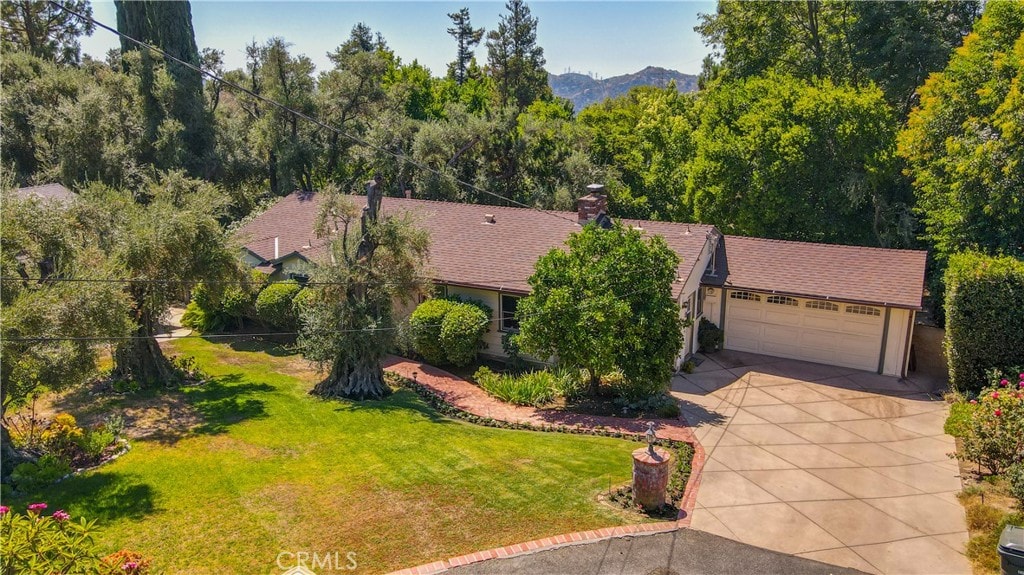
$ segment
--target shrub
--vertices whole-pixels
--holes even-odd
[[[648,380],[642,381],[633,380],[626,377],[622,371],[617,370],[601,377],[601,384],[611,391],[614,395],[626,402],[641,402],[650,398],[655,398],[663,395],[666,390],[666,385],[662,383]]]
[[[39,490],[57,481],[71,472],[71,468],[68,462],[52,454],[45,454],[36,461],[22,463],[16,466],[11,475],[14,488],[23,493],[35,493]]]
[[[1002,377],[1001,372],[994,370],[990,374],[993,383],[983,389],[976,400],[971,400],[970,417],[962,436],[962,450],[957,454],[959,458],[982,464],[995,474],[1024,459],[1024,372],[1013,378]]]
[[[255,310],[257,319],[266,324],[279,329],[288,330],[294,330],[297,326],[297,320],[293,307],[293,300],[302,289],[302,286],[293,280],[269,283],[258,295],[255,302]]]
[[[475,381],[489,394],[503,401],[517,405],[526,405],[540,407],[553,401],[555,394],[556,377],[547,371],[535,371],[517,376],[509,374],[497,374],[486,367],[481,367],[474,375]]]
[[[1006,477],[1010,493],[1017,500],[1020,507],[1024,510],[1024,462],[1017,462],[1009,467],[1006,472]]]
[[[519,343],[519,334],[510,331],[502,334],[501,341],[502,349],[506,356],[506,362],[509,368],[515,371],[523,371],[527,366],[527,362],[523,359],[521,349]]]
[[[151,562],[140,553],[124,549],[104,557],[102,561],[106,565],[115,573],[123,573],[127,575],[144,575],[148,573]]]
[[[45,503],[28,505],[29,509],[25,514],[15,512],[7,507],[0,507],[0,573],[101,573],[110,571],[104,565],[93,539],[96,522],[82,519],[75,521],[61,509],[49,515],[44,515]]]
[[[459,366],[467,365],[473,361],[480,347],[483,334],[488,330],[488,317],[479,303],[465,303],[444,299],[430,299],[419,305],[410,316],[410,330],[413,349],[429,363],[436,364],[448,363]]]
[[[721,349],[724,341],[724,333],[722,329],[706,318],[701,318],[698,329],[698,343],[700,351],[706,353],[712,353]]]
[[[950,405],[950,414],[944,424],[944,432],[949,435],[960,438],[964,437],[969,433],[972,417],[977,405],[960,400]]]
[[[575,401],[583,397],[587,393],[589,379],[585,370],[564,367],[556,369],[553,373],[555,377],[555,393],[570,402]]]
[[[444,351],[445,357],[448,362],[456,366],[465,366],[475,360],[477,353],[481,346],[481,340],[483,335],[487,330],[488,317],[478,307],[468,304],[455,304],[445,316],[442,322],[440,334],[440,344]]]
[[[445,355],[440,343],[440,337],[442,322],[455,303],[445,299],[429,299],[420,304],[413,312],[410,317],[410,324],[411,336],[414,350],[429,363],[440,364],[444,362]]]
[[[107,448],[115,442],[116,438],[115,432],[104,425],[102,425],[94,429],[87,431],[78,442],[78,446],[84,456],[88,459],[90,463],[96,463],[101,459]]]
[[[192,297],[182,318],[183,325],[201,332],[218,331],[233,327],[240,327],[244,318],[252,318],[256,316],[255,303],[257,296],[269,283],[269,276],[256,270],[250,270],[248,277],[238,284],[228,285],[217,295],[201,282],[192,289]]]
[[[75,418],[71,414],[61,413],[56,415],[47,429],[41,435],[43,448],[46,453],[54,455],[66,461],[72,461],[78,453],[78,445],[84,435],[84,431],[78,426]]]
[[[1024,330],[1024,262],[1009,256],[996,257],[970,252],[951,256],[945,276],[946,335],[944,345],[948,361],[951,385],[960,391],[977,391],[980,382],[984,381],[985,370],[993,367],[1004,370],[1016,365],[1024,365],[1024,346],[1020,346],[1020,335]]]

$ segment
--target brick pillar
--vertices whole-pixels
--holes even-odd
[[[670,463],[672,458],[671,454],[663,448],[655,447],[653,453],[647,448],[641,448],[633,451],[633,481],[632,486],[634,502],[640,504],[646,509],[654,509],[666,504],[666,491],[671,469]]]

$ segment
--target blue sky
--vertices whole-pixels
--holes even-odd
[[[260,42],[277,35],[292,43],[294,52],[308,55],[321,71],[328,67],[326,53],[342,43],[355,23],[364,22],[384,35],[387,42],[406,63],[416,58],[436,75],[443,75],[455,52],[454,40],[445,32],[450,23],[446,14],[468,6],[475,27],[495,28],[504,9],[503,1],[469,2],[411,1],[344,2],[321,1],[191,0],[193,23],[199,48],[212,47],[223,50],[228,69],[243,65],[245,45],[255,39]],[[532,13],[539,19],[538,43],[544,48],[548,71],[559,74],[569,70],[605,77],[634,72],[648,65],[674,69],[687,73],[697,73],[708,50],[693,29],[700,13],[714,12],[715,2],[534,1],[529,3]],[[116,36],[102,29],[82,41],[83,52],[100,58],[118,44]],[[93,0],[94,18],[112,26],[116,23],[113,1]],[[478,61],[487,58],[483,44],[477,50]]]

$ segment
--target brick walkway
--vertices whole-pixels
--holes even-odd
[[[491,397],[475,385],[436,367],[406,359],[392,356],[383,364],[386,370],[415,381],[431,389],[451,405],[474,415],[516,423],[527,423],[535,425],[560,425],[638,434],[646,433],[646,421],[560,412],[507,404]],[[657,435],[662,438],[690,443],[694,448],[691,471],[677,521],[671,521],[630,525],[559,535],[542,539],[469,554],[401,570],[396,575],[424,575],[442,572],[452,567],[524,553],[621,536],[668,531],[689,526],[700,484],[705,455],[691,428],[682,420],[663,420],[657,420]]]

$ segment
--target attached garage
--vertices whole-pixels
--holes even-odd
[[[717,261],[726,263],[721,269],[706,272],[703,279],[703,316],[723,328],[725,349],[789,358],[899,376],[906,374],[915,311],[920,305],[924,268],[924,252],[818,244],[726,236]]]

